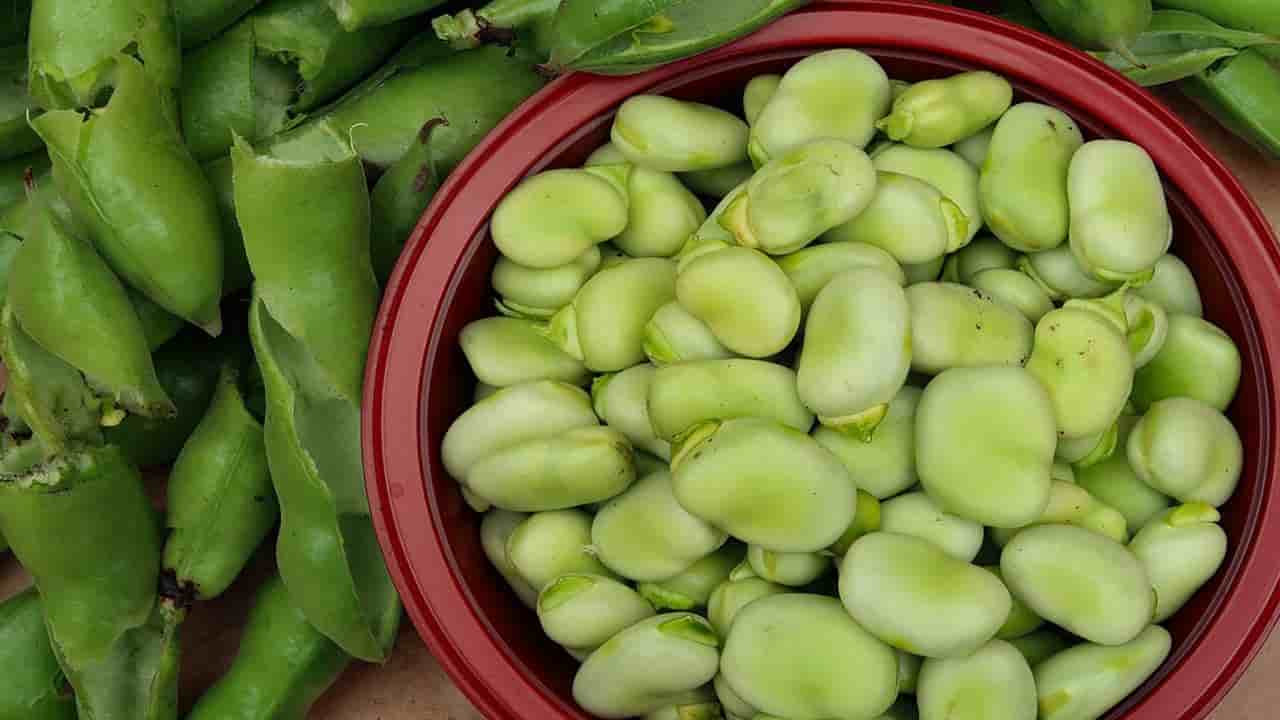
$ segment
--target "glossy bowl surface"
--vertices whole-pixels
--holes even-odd
[[[439,442],[450,423],[470,402],[474,383],[455,339],[466,322],[493,313],[488,277],[497,253],[487,236],[487,218],[498,200],[522,178],[546,168],[576,165],[606,139],[612,112],[626,97],[647,91],[736,107],[742,86],[756,73],[781,71],[798,59],[825,48],[855,47],[874,55],[894,77],[917,79],[981,67],[1003,74],[1014,83],[1021,97],[1051,103],[1070,113],[1091,136],[1131,139],[1148,149],[1165,178],[1175,219],[1175,251],[1193,267],[1205,300],[1207,316],[1234,337],[1244,357],[1243,382],[1231,412],[1247,451],[1241,488],[1223,511],[1223,523],[1232,540],[1229,559],[1215,580],[1168,624],[1176,639],[1174,653],[1161,672],[1108,717],[1132,720],[1197,720],[1206,716],[1238,678],[1276,620],[1280,569],[1280,508],[1275,431],[1280,414],[1280,256],[1271,227],[1234,177],[1170,110],[1105,66],[1045,36],[975,13],[930,4],[893,0],[815,3],[728,47],[641,75],[622,78],[563,76],[518,109],[455,170],[420,221],[388,286],[370,351],[364,399],[364,454],[368,493],[380,541],[412,622],[462,691],[491,720],[587,718],[570,699],[574,662],[542,635],[535,614],[523,607],[487,562],[478,539],[479,516],[469,510],[440,463]]]

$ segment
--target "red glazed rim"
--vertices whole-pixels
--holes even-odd
[[[1173,113],[1148,94],[1098,62],[1036,32],[972,12],[904,0],[855,1],[813,4],[730,46],[640,75],[609,79],[577,74],[560,78],[511,114],[452,174],[421,219],[388,286],[369,352],[363,413],[364,464],[372,516],[391,573],[414,625],[456,684],[481,712],[494,720],[581,718],[581,713],[515,663],[474,604],[458,572],[437,508],[428,502],[428,473],[440,473],[437,447],[421,448],[426,419],[425,380],[441,351],[440,320],[457,287],[462,268],[475,253],[491,208],[506,191],[579,131],[584,122],[606,115],[631,94],[656,91],[744,58],[826,47],[851,47],[923,54],[965,66],[988,68],[1027,88],[1040,88],[1111,124],[1106,134],[1138,142],[1149,151],[1168,183],[1191,200],[1201,220],[1221,243],[1209,259],[1238,281],[1224,289],[1234,306],[1258,310],[1242,319],[1238,344],[1257,376],[1244,378],[1258,387],[1257,416],[1248,432],[1258,449],[1248,481],[1257,483],[1230,567],[1221,572],[1232,582],[1218,591],[1186,633],[1190,639],[1164,670],[1111,717],[1132,720],[1201,720],[1222,699],[1260,648],[1277,617],[1280,540],[1280,484],[1275,482],[1277,453],[1273,423],[1279,418],[1280,344],[1275,308],[1280,307],[1280,251],[1267,220],[1230,172]]]

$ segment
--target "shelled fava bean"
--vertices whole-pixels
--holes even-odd
[[[1173,227],[1156,167],[1141,146],[1084,138],[1071,118],[1049,105],[1015,101],[1008,81],[990,73],[967,73],[897,89],[876,61],[856,50],[832,50],[746,85],[742,113],[659,96],[632,97],[620,107],[610,139],[582,168],[557,168],[526,179],[498,204],[491,231],[502,256],[492,277],[500,315],[463,328],[459,344],[485,390],[445,433],[443,462],[473,506],[491,508],[483,523],[485,552],[553,639],[582,662],[573,687],[577,701],[596,717],[701,717],[870,720],[918,715],[925,720],[1093,720],[1141,685],[1170,654],[1170,637],[1160,626],[1212,579],[1229,551],[1219,512],[1240,481],[1245,454],[1227,411],[1241,379],[1241,355],[1228,335],[1206,318],[1192,272],[1169,252]]]

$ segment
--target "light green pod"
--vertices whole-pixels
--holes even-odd
[[[1243,446],[1236,430],[1228,418],[1211,406],[1191,398],[1174,397],[1154,403],[1134,427],[1126,445],[1129,464],[1140,479],[1149,486],[1184,503],[1202,502],[1218,508],[1233,494],[1238,483],[1243,463]]]
[[[941,256],[933,260],[924,263],[906,264],[903,265],[903,271],[907,278],[907,284],[910,285],[920,282],[933,281],[938,279],[943,268],[946,257]]]
[[[504,196],[493,213],[491,229],[494,242],[502,254],[514,262],[527,267],[541,269],[556,268],[573,262],[595,245],[615,237],[625,229],[629,215],[625,183],[615,183],[605,176],[585,170],[559,169],[544,172],[525,180]]]
[[[1038,252],[1058,247],[1066,241],[1071,220],[1068,199],[1068,172],[1073,155],[1084,143],[1081,131],[1070,117],[1056,108],[1033,102],[1025,102],[1012,107],[996,124],[988,153],[981,166],[980,195],[983,218],[994,234],[1009,247],[1024,252]]]
[[[629,204],[628,222],[625,229],[611,241],[630,257],[671,257],[679,251],[688,237],[698,229],[706,219],[707,213],[699,200],[674,174],[635,166],[628,174],[626,187]],[[586,166],[615,164],[628,162],[613,144],[606,144],[588,158]]]
[[[624,718],[642,715],[659,710],[671,704],[681,696],[710,682],[716,674],[720,662],[719,638],[706,620],[692,613],[669,613],[646,619],[619,632],[586,658],[573,680],[573,697],[584,710],[599,718]]]
[[[970,137],[1001,118],[1012,102],[1013,92],[1011,85],[1003,77],[987,71],[971,71],[944,78],[925,80],[914,84],[894,99],[891,113],[876,124],[891,140],[922,148],[940,148]]]
[[[1183,607],[1188,601],[1218,570],[1225,558],[1229,539],[1218,523],[1221,518],[1217,510],[1206,504],[1196,502],[1170,509],[1153,518],[1135,536],[1129,547],[1143,564],[1156,592],[1156,608],[1153,622],[1163,622]]]
[[[598,425],[599,421],[593,411],[590,398],[581,388],[555,381],[536,381],[502,389],[470,408],[457,418],[446,432],[442,442],[442,460],[447,471],[456,479],[464,479],[473,465],[498,451],[530,440],[551,437],[571,429]]]
[[[744,112],[744,117],[749,125],[754,125],[761,112],[777,91],[782,81],[782,76],[775,74],[763,74],[754,77],[748,82],[744,90],[742,103]]]
[[[1124,332],[1123,319],[1119,326],[1100,314],[1084,307],[1069,305],[1046,314],[1036,325],[1034,348],[1025,368],[1043,384],[1052,402],[1058,432],[1061,437],[1069,439],[1101,433],[1113,424],[1127,401],[1133,382],[1133,361]]]
[[[951,149],[964,158],[972,165],[980,170],[988,155],[991,142],[994,132],[994,124],[976,133],[955,143]]]
[[[1018,367],[958,368],[939,374],[923,391],[916,414],[915,435],[917,471],[924,488],[945,511],[993,527],[1021,528],[1039,517],[1049,501],[1051,468],[1057,438],[1050,398],[1032,374]]]
[[[530,608],[535,610],[539,593],[522,577],[507,555],[507,544],[512,533],[528,516],[522,513],[517,513],[494,509],[485,513],[480,525],[480,535],[482,548],[487,558],[524,604]]]
[[[1114,291],[1120,283],[1099,280],[1091,276],[1082,269],[1069,248],[1065,244],[1053,249],[1029,254],[1018,260],[1018,268],[1040,284],[1052,300],[1057,301],[1073,298],[1097,298]]]
[[[714,552],[697,561],[686,570],[668,579],[659,582],[641,583],[636,590],[655,608],[662,610],[689,610],[706,607],[714,591],[728,580],[731,573],[746,557],[746,547],[731,540]]]
[[[1166,341],[1169,327],[1168,313],[1158,304],[1135,294],[1127,294],[1124,300],[1124,309],[1128,327],[1127,338],[1134,360],[1135,370],[1140,369],[1150,362]]]
[[[765,713],[787,718],[840,718],[850,720],[872,720],[888,709],[897,696],[898,664],[894,651],[854,621],[833,597],[796,593],[772,596],[755,601],[741,610],[729,631],[721,661],[721,671],[730,688],[747,703]]]
[[[917,491],[899,496],[885,502],[880,507],[881,514],[880,531],[909,535],[930,541],[950,555],[964,562],[973,562],[984,540],[984,529],[981,524],[943,512],[939,507],[926,493]]]
[[[724,678],[724,674],[720,673],[715,678],[713,682],[714,691],[727,720],[731,720],[735,718],[741,718],[745,720],[753,720],[757,714],[757,710],[735,692]]]
[[[539,592],[558,577],[572,573],[581,573],[613,577],[612,573],[597,559],[591,546],[592,516],[580,510],[571,509],[533,513],[513,529],[507,540],[506,555],[512,567],[527,584]]]
[[[780,552],[818,552],[834,543],[851,523],[851,510],[857,506],[856,486],[839,460],[805,433],[767,419],[743,418],[697,425],[675,451],[672,464],[675,495],[681,505],[695,515],[746,542]]]
[[[1021,637],[1008,640],[1024,657],[1033,670],[1043,661],[1073,646],[1078,641],[1058,629],[1051,626],[1046,626],[1039,630]]]
[[[579,257],[564,265],[551,268],[532,268],[521,265],[505,257],[499,257],[494,267],[491,279],[494,290],[500,297],[500,310],[506,313],[538,318],[548,318],[560,309],[569,304],[585,282],[601,268],[602,256],[598,246],[593,245]]]
[[[1056,479],[1051,483],[1050,499],[1045,511],[1030,526],[1053,524],[1074,525],[1097,533],[1120,543],[1128,543],[1127,520],[1119,511],[1093,497],[1088,490],[1066,481]],[[1004,547],[1022,528],[993,528],[992,539],[999,546]]]
[[[605,501],[625,491],[635,479],[631,444],[623,434],[611,427],[587,426],[505,447],[479,460],[470,467],[464,479],[464,487],[475,496],[494,506],[511,511],[528,512],[565,509]]]
[[[536,609],[541,627],[550,639],[564,647],[582,651],[592,651],[626,628],[655,615],[654,608],[632,588],[612,578],[590,574],[566,574],[557,578],[544,588],[538,597]]]
[[[900,285],[906,285],[906,278],[901,267],[894,257],[884,250],[871,244],[855,242],[832,242],[806,248],[776,259],[778,264],[791,280],[796,289],[803,311],[807,313],[818,293],[837,275],[846,270],[857,268],[870,268],[879,270],[890,276]]]
[[[815,440],[838,457],[845,466],[859,488],[882,500],[895,496],[917,483],[915,440],[916,413],[922,390],[912,386],[903,386],[890,401],[888,411],[868,442],[824,426],[813,431]]]
[[[840,567],[839,593],[844,606],[858,623],[880,639],[901,650],[924,657],[964,657],[973,653],[993,638],[1008,616],[1012,606],[1012,598],[1000,580],[990,573],[953,557],[931,542],[917,537],[878,531],[863,537],[850,548]]]
[[[945,659],[927,659],[921,667],[917,697],[921,720],[1037,720],[1038,705],[1035,679],[1030,666],[1016,648],[1002,640],[993,640],[967,658]]]
[[[727,167],[747,159],[748,128],[745,122],[733,114],[712,106],[655,95],[637,95],[628,99],[620,106],[611,129],[611,141],[631,163],[654,170],[669,172],[685,172]]]
[[[1069,170],[1068,189],[1070,212],[1070,246],[1073,254],[1084,269],[1099,279],[1115,281],[1145,280],[1153,274],[1155,264],[1169,249],[1172,237],[1172,223],[1159,173],[1149,155],[1139,146],[1125,141],[1097,140],[1085,144],[1072,157]]]
[[[969,285],[980,272],[989,269],[1013,269],[1016,265],[1019,254],[989,234],[976,239],[947,258],[946,281]]]
[[[910,176],[923,181],[933,186],[960,208],[966,218],[965,233],[960,237],[961,242],[949,250],[954,251],[965,245],[977,235],[983,224],[979,199],[979,172],[958,154],[946,149],[922,149],[900,144],[887,144],[872,151],[872,160],[877,170]]]
[[[1196,316],[1171,313],[1165,342],[1151,360],[1135,374],[1132,401],[1139,411],[1144,411],[1154,403],[1168,398],[1179,397],[1195,398],[1221,411],[1225,411],[1235,397],[1241,379],[1241,355],[1233,340],[1217,326]]]
[[[1054,309],[1054,304],[1042,287],[1031,278],[1018,270],[1003,268],[994,268],[980,272],[972,277],[968,284],[999,302],[1015,308],[1032,323],[1037,323],[1045,315]]]
[[[1089,467],[1077,470],[1078,484],[1100,501],[1114,508],[1124,516],[1128,530],[1134,534],[1154,517],[1168,508],[1172,503],[1171,499],[1143,482],[1133,470],[1129,463],[1126,452],[1122,449],[1105,460]],[[1130,428],[1137,419],[1125,417],[1120,420]],[[1122,436],[1122,446],[1129,433],[1127,427]]]
[[[599,510],[591,527],[592,552],[608,567],[619,575],[638,582],[658,582],[672,578],[725,544],[728,536],[710,523],[686,510],[673,492],[671,474],[666,472],[656,472],[639,480],[630,490],[611,500]]]
[[[642,346],[646,355],[652,363],[658,366],[704,360],[729,358],[734,355],[715,336],[706,324],[693,315],[676,301],[671,301],[659,308],[645,326]]]
[[[816,580],[832,569],[830,559],[825,555],[818,553],[795,553],[775,552],[753,545],[748,548],[747,560],[751,568],[759,578],[782,585],[793,587],[802,587]]]
[[[996,637],[1002,640],[1010,640],[1022,637],[1039,629],[1044,625],[1044,620],[1037,615],[1021,601],[1017,597],[1013,597],[1011,610],[1005,622],[997,632]],[[996,576],[1003,584],[1003,578],[999,565],[983,565],[982,568]]]
[[[804,342],[797,366],[797,382],[800,398],[816,414],[823,425],[868,439],[887,413],[889,403],[905,383],[913,357],[911,314],[906,292],[893,278],[877,270],[863,268],[845,271],[831,280],[816,297],[807,318]]]
[[[783,76],[777,88],[751,124],[749,154],[757,167],[797,146],[818,138],[845,140],[857,147],[865,147],[875,135],[875,123],[888,112],[891,99],[890,82],[882,67],[870,56],[854,49],[836,49],[814,54],[796,63]]]
[[[576,385],[584,384],[590,375],[581,360],[566,353],[548,338],[549,330],[545,324],[523,319],[497,316],[480,319],[467,324],[459,334],[459,344],[473,372],[480,382],[497,387],[504,387],[537,380],[557,380]]]
[[[756,169],[749,161],[745,160],[727,167],[680,173],[679,178],[690,189],[699,195],[717,199],[723,198],[736,188],[748,181]]]
[[[994,300],[979,290],[954,283],[920,283],[907,288],[906,294],[911,314],[911,369],[917,372],[933,375],[951,368],[991,366],[1021,366],[1031,353],[1034,330],[1031,322],[1014,307]]]
[[[722,720],[722,709],[711,686],[704,686],[680,695],[674,698],[671,703],[660,709],[649,713],[643,716],[642,720]]]
[[[1096,720],[1127,697],[1153,675],[1169,655],[1172,645],[1171,635],[1160,626],[1150,625],[1129,642],[1114,646],[1086,643],[1061,651],[1035,666],[1034,672],[1038,694],[1041,720]]]
[[[824,236],[827,241],[865,243],[884,249],[899,263],[914,264],[927,262],[963,246],[968,240],[968,218],[959,206],[928,182],[905,174],[881,171],[876,174],[875,194],[866,209],[851,220],[833,229]]]
[[[1004,549],[1001,556],[1002,576],[1009,589],[1039,616],[1090,642],[1113,645],[1129,642],[1151,622],[1154,609],[1154,595],[1150,581],[1142,564],[1134,554],[1122,544],[1092,531],[1069,525],[1040,525],[1019,532]]]
[[[857,492],[857,503],[854,509],[852,522],[841,537],[834,544],[828,548],[827,553],[842,557],[857,540],[867,534],[881,529],[881,502],[874,496],[859,488]]]
[[[1138,295],[1159,304],[1170,314],[1178,313],[1200,317],[1203,313],[1203,305],[1196,281],[1190,270],[1182,260],[1171,254],[1165,254],[1156,263],[1153,276],[1148,282],[1135,290]]]
[[[656,372],[655,367],[649,364],[640,364],[617,373],[597,377],[592,385],[593,404],[597,415],[611,427],[625,435],[631,444],[664,460],[669,460],[671,448],[668,441],[657,436],[649,417],[648,400],[652,380]]]
[[[767,596],[789,592],[787,587],[756,577],[747,577],[740,579],[731,579],[723,583],[714,590],[707,604],[707,616],[721,637],[726,637],[732,624],[740,610],[756,600]]]
[[[770,419],[806,433],[813,425],[813,415],[802,403],[796,389],[796,373],[788,367],[764,361],[747,359],[724,359],[682,363],[662,367],[655,372],[648,391],[648,416],[657,437],[675,442],[696,426],[709,421],[748,417]]]
[[[644,343],[645,327],[656,311],[676,297],[676,264],[670,260],[659,258],[640,258],[627,260],[603,269],[587,281],[572,303],[551,318],[551,335],[567,353],[582,358],[586,367],[595,372],[612,372],[622,370],[645,361]]]
[[[877,193],[877,174],[866,152],[841,140],[819,139],[795,147],[778,155],[756,172],[719,217],[720,225],[730,231],[739,245],[759,249],[771,255],[784,255],[801,249],[828,231],[846,223],[863,213]]]
[[[729,247],[698,256],[680,270],[676,282],[676,296],[684,308],[708,325],[719,341],[736,354],[758,358],[768,357],[782,351],[795,336],[800,324],[801,306],[795,289],[786,275],[773,260],[759,251],[741,247]]]

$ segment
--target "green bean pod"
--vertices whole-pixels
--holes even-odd
[[[5,8],[0,11],[3,15],[3,22],[0,22],[0,44],[7,45],[22,43],[27,37],[30,21],[30,17],[32,6],[32,0],[16,0],[6,4]]]
[[[128,411],[147,416],[172,416],[176,409],[158,381],[143,328],[122,284],[89,244],[74,235],[45,207],[36,207],[30,232],[13,258],[6,301],[20,327],[43,348],[85,374],[90,386],[115,400]]]
[[[259,4],[263,0],[174,0],[173,7],[176,16],[180,45],[185,52],[200,47],[221,33]]]
[[[678,301],[671,301],[656,310],[644,329],[643,349],[650,362],[660,367],[667,365],[703,360],[722,359],[733,357],[733,353],[722,344],[707,325],[681,306]]]
[[[698,425],[709,421],[748,417],[771,419],[802,432],[807,432],[813,425],[813,415],[802,403],[796,389],[796,373],[787,367],[764,361],[748,359],[721,359],[681,363],[658,368],[648,386],[647,414],[654,433],[664,440],[677,443]]]
[[[365,660],[384,660],[395,637],[401,613],[399,601],[377,546],[365,496],[359,446],[359,416],[365,352],[379,295],[369,259],[369,204],[363,169],[357,156],[344,144],[335,143],[329,156],[288,159],[256,154],[246,143],[238,143],[233,151],[236,209],[256,283],[250,314],[250,333],[266,389],[265,438],[269,468],[280,504],[282,526],[276,551],[281,576],[309,621],[351,654]]]
[[[1100,461],[1086,466],[1078,464],[1076,471],[1079,485],[1100,501],[1114,508],[1124,516],[1130,533],[1135,534],[1153,518],[1168,508],[1173,503],[1170,498],[1145,483],[1136,473],[1128,460],[1126,448],[1131,431],[1138,419],[1131,416],[1122,416],[1119,421],[1114,443],[1118,449]]]
[[[36,105],[48,109],[76,109],[96,106],[104,89],[125,82],[118,74],[123,67],[134,63],[125,56],[131,56],[156,90],[152,101],[171,124],[176,124],[175,94],[180,85],[181,59],[176,20],[172,5],[165,0],[111,0],[86,6],[76,0],[44,0],[33,4],[28,45],[30,54],[30,93]]]
[[[413,31],[407,22],[349,32],[341,26],[325,0],[275,0],[252,12],[220,37],[184,58],[181,98],[183,133],[194,155],[203,162],[228,152],[234,134],[256,142],[289,127],[297,116],[337,96],[379,66]]]
[[[805,337],[797,367],[797,383],[801,400],[817,415],[823,425],[869,439],[888,411],[888,404],[904,384],[911,364],[912,350],[911,312],[904,289],[887,275],[877,270],[856,269],[843,272],[824,287],[813,303],[806,324]]]
[[[104,258],[120,276],[162,307],[216,335],[222,330],[219,310],[223,273],[223,244],[214,192],[162,109],[159,89],[138,61],[124,56],[115,65],[116,88],[108,103],[84,118],[79,110],[55,110],[33,119],[32,124],[48,144],[58,185],[79,223],[83,224]]]
[[[979,290],[952,283],[918,283],[905,290],[911,313],[911,367],[916,372],[933,375],[953,367],[1021,366],[1031,354],[1034,330],[1031,322],[1011,305],[996,301]]]
[[[535,380],[557,380],[579,385],[584,384],[590,375],[581,360],[566,353],[549,337],[550,329],[545,323],[515,318],[495,316],[474,321],[465,326],[459,334],[459,343],[472,371],[481,382],[496,387],[505,387]]]
[[[625,260],[613,267],[603,269],[588,280],[571,303],[551,318],[551,335],[564,351],[582,360],[586,367],[595,372],[615,372],[643,362],[646,357],[644,350],[645,327],[658,309],[675,298],[677,284],[675,263],[664,258],[638,258]]]
[[[669,613],[649,618],[622,630],[584,660],[573,681],[573,697],[584,710],[599,718],[624,718],[648,714],[675,703],[686,694],[710,682],[716,674],[720,659],[720,641],[707,620],[691,613]],[[653,658],[663,658],[661,663],[652,662]]]
[[[1086,271],[1103,280],[1116,281],[1143,281],[1153,274],[1155,264],[1169,249],[1172,236],[1172,224],[1158,171],[1146,151],[1132,143],[1110,140],[1097,140],[1084,144],[1071,158],[1068,183],[1068,192],[1071,215],[1069,243],[1073,254]]]
[[[24,474],[6,474],[0,485],[0,528],[20,562],[31,573],[42,598],[49,637],[64,673],[75,691],[79,717],[100,720],[160,720],[176,717],[176,687],[169,663],[176,662],[172,621],[162,617],[156,603],[160,550],[155,517],[138,472],[114,447],[107,446],[71,451]]]
[[[494,290],[500,297],[497,301],[501,313],[515,316],[542,319],[548,318],[570,303],[585,282],[601,268],[603,259],[600,246],[594,245],[578,257],[565,265],[546,269],[532,268],[522,265],[501,256],[495,264],[491,279]]]
[[[841,601],[856,622],[881,640],[898,649],[925,657],[961,658],[970,655],[991,640],[1007,619],[1013,602],[1007,589],[996,576],[950,555],[933,543],[917,537],[886,532],[869,533],[853,544],[841,563],[839,590]]]
[[[437,37],[459,49],[472,48],[489,41],[504,43],[520,38],[515,31],[529,30],[534,38],[533,42],[538,55],[549,58],[553,41],[553,23],[560,0],[492,0],[475,10],[465,8],[453,14],[440,15],[432,19],[432,27]]]
[[[1213,407],[1192,398],[1176,397],[1154,403],[1133,428],[1126,445],[1129,463],[1140,479],[1153,488],[1184,503],[1201,502],[1217,507],[1225,503],[1237,486],[1242,470],[1244,451],[1240,437],[1230,420]]]
[[[1169,510],[1155,517],[1138,532],[1129,546],[1145,567],[1155,589],[1157,598],[1154,622],[1163,622],[1183,607],[1187,602],[1218,570],[1225,558],[1228,542],[1226,534],[1218,524],[1220,517],[1218,511],[1203,503],[1190,503]]]
[[[779,552],[817,552],[835,543],[850,525],[857,502],[856,486],[839,460],[805,433],[766,419],[743,418],[697,425],[674,451],[672,484],[679,504],[696,516],[746,542]],[[770,513],[762,513],[761,508],[773,508]]]
[[[1260,48],[1249,48],[1236,55],[1220,60],[1209,68],[1179,82],[1179,88],[1198,105],[1230,130],[1263,152],[1273,157],[1280,156],[1280,116],[1275,113],[1276,102],[1280,100],[1280,71]]]
[[[637,591],[657,610],[690,610],[707,607],[713,592],[728,580],[732,572],[745,558],[746,549],[742,544],[730,541],[717,550],[695,562],[686,570],[666,580],[638,584]]]
[[[76,716],[74,699],[63,678],[45,627],[42,605],[36,589],[29,589],[0,604],[0,667],[6,679],[6,687],[0,694],[0,718],[7,720],[74,720]]]
[[[329,147],[333,136],[352,139],[353,146],[363,161],[377,168],[388,168],[412,146],[425,122],[433,118],[445,118],[449,124],[433,131],[431,142],[437,169],[443,176],[452,170],[479,141],[521,102],[542,87],[546,81],[533,70],[533,61],[524,54],[496,46],[487,46],[464,52],[456,52],[427,32],[416,37],[372,75],[333,103],[317,110],[301,125],[271,140],[272,145],[286,148]]]
[[[1036,720],[1038,709],[1036,686],[1032,670],[1022,655],[1013,646],[1002,640],[993,640],[967,658],[925,660],[921,669],[917,694],[921,720]]]
[[[1126,644],[1114,645],[1084,643],[1059,652],[1034,666],[1041,720],[1087,720],[1101,717],[1144,683],[1163,663],[1171,651],[1172,639],[1168,632],[1159,626],[1151,625]]]
[[[1172,8],[1200,15],[1229,27],[1244,31],[1267,34],[1274,37],[1280,35],[1280,13],[1268,0],[1155,0],[1159,7]]]
[[[741,247],[728,247],[699,255],[678,270],[676,281],[676,296],[682,306],[709,327],[717,339],[732,352],[748,357],[763,358],[776,354],[789,345],[799,329],[801,309],[796,291],[787,276],[775,262],[759,251]]]
[[[889,252],[870,244],[853,242],[832,242],[806,248],[778,258],[777,263],[789,277],[796,289],[803,310],[806,314],[818,294],[835,276],[846,270],[865,267],[883,271],[901,285],[906,285],[906,278],[901,266]]]
[[[657,95],[636,95],[625,101],[618,109],[610,135],[613,144],[631,163],[654,170],[669,172],[685,172],[728,167],[745,160],[748,132],[746,123],[731,113],[711,106]]]
[[[1050,475],[1057,438],[1052,404],[1048,394],[1032,374],[1018,367],[954,368],[935,377],[924,390],[916,410],[915,431],[916,467],[923,487],[944,511],[994,527],[1020,528],[1036,520],[1048,504],[1051,484]]]
[[[224,364],[209,408],[185,445],[172,468],[168,484],[166,524],[172,530],[164,546],[162,566],[184,592],[196,599],[205,600],[217,597],[233,582],[267,534],[275,527],[279,512],[269,473],[261,421],[248,409],[241,388],[241,371],[238,359]]]
[[[1151,621],[1155,605],[1151,582],[1141,562],[1126,546],[1092,531],[1072,525],[1039,525],[1022,531],[1005,546],[1001,556],[1002,575],[1010,590],[1036,614],[1086,640],[1109,645],[1119,645],[1133,640]]]
[[[279,578],[273,576],[257,593],[236,657],[226,675],[200,698],[187,716],[188,720],[215,720],[232,716],[246,720],[303,720],[315,702],[340,676],[351,660],[349,655],[310,625]]]
[[[984,539],[984,528],[980,524],[945,512],[924,492],[918,491],[900,495],[881,504],[879,530],[917,537],[931,542],[952,556],[965,562],[972,562],[977,555]]]
[[[27,112],[32,103],[27,90],[27,75],[28,67],[26,47],[21,44],[8,47],[0,47],[0,161],[9,160],[40,149],[43,145],[42,139],[28,126]],[[0,207],[7,205],[0,196]]]
[[[1169,325],[1165,342],[1151,360],[1135,374],[1132,400],[1139,411],[1144,411],[1154,403],[1174,397],[1188,397],[1202,401],[1221,411],[1225,411],[1234,398],[1239,386],[1241,374],[1241,355],[1233,340],[1221,329],[1207,321],[1195,316],[1173,313],[1169,315]]]
[[[853,49],[837,49],[814,54],[796,63],[784,75],[776,90],[762,108],[751,127],[749,151],[752,160],[757,167],[799,145],[821,138],[845,140],[860,148],[866,146],[875,134],[875,123],[888,113],[891,99],[889,79],[879,64],[868,55]]]
[[[865,243],[885,250],[897,261],[904,264],[916,264],[931,261],[961,247],[967,242],[969,219],[959,206],[931,184],[909,175],[881,171],[876,173],[875,193],[865,210],[852,219],[826,233],[825,239],[830,242]]]
[[[1149,26],[1152,16],[1152,0],[1030,0],[1033,7],[1047,23],[1054,33],[1085,49],[1096,50],[1111,50],[1129,58],[1132,64],[1141,65],[1132,55],[1131,47],[1140,33]]]
[[[835,140],[814,140],[777,155],[756,172],[719,217],[720,224],[732,233],[737,243],[746,247],[757,248],[772,255],[784,255],[801,249],[825,233],[852,220],[866,209],[876,195],[877,177],[870,160],[864,152],[846,142]]]
[[[24,233],[25,222],[12,223],[12,228],[7,218],[13,206],[28,203],[25,179],[29,169],[38,188],[44,186],[51,170],[50,161],[46,152],[36,151],[7,160],[0,161],[0,229],[20,235]]]
[[[838,457],[855,480],[860,489],[881,500],[890,498],[906,490],[918,482],[916,470],[915,429],[917,408],[922,392],[921,388],[905,385],[897,392],[889,403],[888,411],[869,441],[823,426],[814,430],[814,439]]]
[[[758,29],[784,14],[805,4],[806,0],[764,0],[757,2],[723,4],[711,12],[701,5],[668,0],[612,3],[602,6],[593,0],[567,0],[559,5],[551,32],[555,40],[552,46],[550,66],[555,72],[582,71],[609,75],[632,74],[721,46]]]
[[[605,576],[580,573],[560,575],[539,593],[536,611],[543,631],[554,641],[564,647],[581,652],[590,653],[626,628],[655,615],[654,608],[635,590],[623,583]]]
[[[950,145],[976,134],[1000,118],[1011,105],[1013,94],[1012,87],[1003,77],[986,71],[974,71],[916,83],[894,99],[891,113],[876,125],[894,141],[921,148],[938,148]]]
[[[347,32],[354,33],[363,29],[388,25],[415,15],[422,14],[443,3],[446,0],[359,0],[329,0],[328,5]]]
[[[933,186],[960,209],[967,221],[957,243],[949,246],[948,251],[954,252],[973,240],[983,225],[980,200],[978,171],[962,157],[954,152],[943,148],[915,148],[900,144],[888,144],[873,150],[871,156],[877,170],[905,175],[921,180]]]
[[[898,664],[894,651],[853,620],[834,598],[811,594],[791,593],[762,598],[743,608],[727,634],[720,667],[727,685],[745,702],[763,712],[785,717],[811,717],[874,718],[887,710],[897,696]],[[787,632],[776,632],[782,626]]]
[[[1080,130],[1071,118],[1056,108],[1027,101],[1014,106],[996,124],[989,151],[981,167],[980,196],[983,218],[994,234],[1009,247],[1024,252],[1038,252],[1059,246],[1067,239],[1070,220],[1068,202],[1068,171],[1073,155],[1084,143]]]

